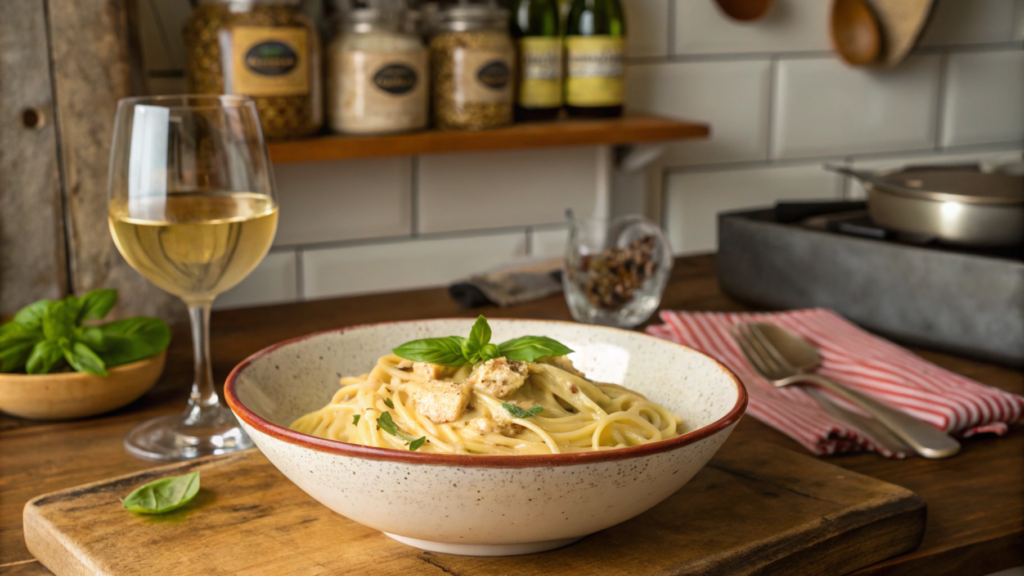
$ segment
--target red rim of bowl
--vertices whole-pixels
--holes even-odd
[[[363,459],[380,460],[413,464],[470,467],[503,468],[522,468],[577,465],[626,459],[655,454],[680,448],[716,434],[737,422],[746,410],[748,398],[744,385],[731,370],[706,354],[683,345],[639,332],[623,331],[656,339],[708,358],[723,372],[731,378],[737,389],[737,402],[723,417],[708,425],[673,438],[643,445],[604,451],[541,455],[503,456],[461,455],[412,452],[354,444],[307,435],[270,422],[251,411],[236,396],[236,382],[242,372],[256,360],[278,349],[312,338],[327,334],[341,333],[384,325],[445,320],[468,320],[464,318],[442,318],[436,319],[371,323],[317,332],[283,341],[256,352],[234,368],[225,382],[225,398],[229,407],[237,417],[260,432],[279,440],[314,450]],[[496,322],[506,321],[575,324],[567,321],[502,318],[492,320]],[[597,329],[622,330],[617,328],[592,326]]]

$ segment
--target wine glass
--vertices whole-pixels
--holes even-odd
[[[173,461],[231,452],[254,446],[229,409],[221,403],[212,378],[209,342],[210,308],[215,297],[244,280],[267,254],[276,232],[278,213],[272,174],[255,103],[250,98],[230,95],[184,95],[121,99],[117,108],[110,167],[108,209],[110,229],[117,248],[131,266],[158,287],[183,299],[189,310],[194,352],[195,378],[186,412],[157,418],[139,424],[124,438],[125,447],[132,455],[148,459]]]

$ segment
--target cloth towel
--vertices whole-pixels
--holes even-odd
[[[789,436],[817,455],[870,450],[890,458],[903,458],[908,454],[891,452],[875,442],[865,431],[831,416],[799,386],[777,388],[758,376],[746,361],[729,331],[731,325],[746,322],[771,322],[803,336],[818,348],[823,361],[817,372],[961,438],[981,433],[1006,434],[1009,424],[1018,421],[1024,411],[1024,398],[977,382],[939,367],[892,343],[868,333],[828,309],[808,309],[779,313],[696,313],[664,311],[659,315],[666,324],[649,326],[646,331],[650,334],[680,343],[708,354],[734,371],[745,385],[749,395],[748,414]],[[867,417],[865,411],[823,390],[838,406]]]

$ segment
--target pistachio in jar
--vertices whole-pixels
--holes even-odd
[[[323,122],[323,111],[319,36],[312,21],[298,10],[298,0],[261,0],[257,2],[240,2],[236,0],[200,0],[186,22],[184,29],[186,53],[186,76],[190,92],[200,94],[235,94],[252,96],[256,104],[265,136],[270,140],[305,136],[318,132]]]
[[[438,129],[485,129],[503,126],[512,123],[514,103],[513,84],[515,60],[514,46],[508,31],[508,12],[491,6],[471,5],[442,10],[437,16],[436,33],[430,43],[431,67],[433,82],[434,118]]]
[[[351,10],[342,16],[336,35],[328,47],[327,70],[329,123],[333,131],[346,134],[384,134],[424,129],[428,121],[428,87],[427,52],[419,37],[400,30],[400,21],[397,12],[373,8]]]

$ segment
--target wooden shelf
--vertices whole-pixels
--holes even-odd
[[[302,140],[273,142],[268,145],[271,160],[277,164],[373,157],[434,154],[452,152],[485,151],[534,148],[623,144],[706,138],[711,131],[707,125],[648,115],[635,114],[613,119],[569,119],[550,122],[522,123],[499,129],[476,131],[434,130],[409,134],[386,136],[325,136]]]

